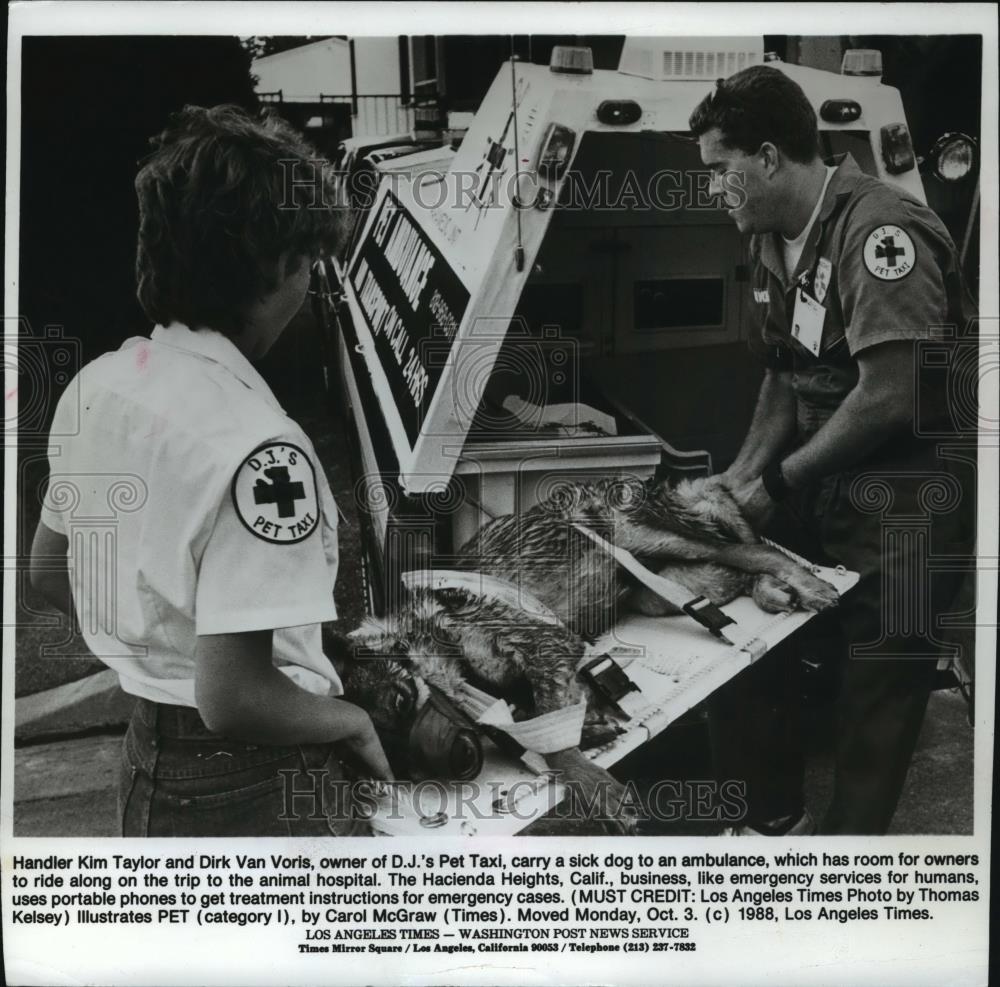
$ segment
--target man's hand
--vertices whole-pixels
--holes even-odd
[[[719,479],[727,486],[740,509],[746,521],[756,530],[762,529],[772,517],[776,509],[776,505],[767,492],[759,476],[753,479],[732,484]]]

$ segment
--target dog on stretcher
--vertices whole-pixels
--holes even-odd
[[[611,628],[624,606],[653,617],[680,612],[633,577],[575,525],[587,527],[692,593],[721,606],[748,592],[765,611],[826,610],[839,600],[834,587],[759,539],[718,477],[676,483],[614,479],[563,485],[525,513],[492,519],[459,551],[458,567],[515,584],[559,618],[555,621],[512,605],[511,600],[462,588],[415,588],[405,606],[381,620],[368,620],[350,636],[355,649],[371,657],[348,661],[343,668],[345,695],[369,711],[377,727],[398,732],[402,723],[415,715],[411,677],[429,682],[454,698],[466,681],[496,696],[519,701],[526,715],[537,716],[587,700],[584,734],[605,734],[615,715],[576,674],[587,645]],[[601,788],[605,798],[622,798],[624,788],[576,747],[546,755],[547,764],[584,798]]]

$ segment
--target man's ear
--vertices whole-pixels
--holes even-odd
[[[780,167],[782,160],[781,154],[777,146],[770,142],[764,142],[759,149],[758,154],[763,165],[765,175],[770,179]]]

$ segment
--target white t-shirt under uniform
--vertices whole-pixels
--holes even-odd
[[[335,503],[313,447],[299,426],[286,416],[264,380],[228,338],[212,330],[193,331],[176,323],[154,328],[151,339],[136,337],[86,366],[57,406],[49,447],[50,480],[40,518],[51,530],[66,535],[74,604],[86,643],[93,654],[118,672],[124,691],[158,702],[194,706],[194,655],[197,635],[273,629],[274,664],[311,693],[340,695],[343,687],[320,645],[320,622],[336,618],[333,591],[338,565]]]
[[[790,240],[782,235],[781,240],[782,253],[787,280],[792,280],[802,254],[806,241],[819,213],[823,203],[827,188],[833,175],[837,170],[835,166],[827,166],[824,184],[817,199],[813,212],[805,226],[798,236]]]

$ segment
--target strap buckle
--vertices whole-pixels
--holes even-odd
[[[726,639],[722,629],[737,622],[723,611],[704,596],[698,596],[682,606],[683,611],[705,628],[714,636],[725,641]]]
[[[630,693],[640,691],[638,687],[621,667],[610,655],[602,654],[583,665],[578,672],[578,677],[587,682],[601,694],[607,701],[617,705],[621,699]]]

